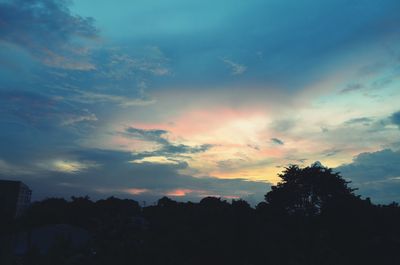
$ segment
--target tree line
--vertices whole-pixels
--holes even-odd
[[[220,198],[210,197],[203,198],[199,203],[187,202],[178,202],[166,197],[161,198],[156,205],[141,207],[137,201],[112,197],[103,200],[93,201],[86,197],[74,197],[69,201],[58,198],[50,198],[33,204],[25,215],[3,230],[3,234],[20,231],[57,223],[68,224],[86,229],[90,235],[90,239],[83,247],[73,248],[66,239],[57,241],[46,254],[40,253],[33,246],[23,256],[10,258],[10,264],[43,265],[52,264],[63,265],[121,265],[135,264],[144,265],[161,264],[165,265],[174,264],[220,264],[255,265],[259,264],[284,265],[311,265],[400,264],[400,206],[396,203],[385,205],[375,205],[367,198],[361,198],[343,177],[330,169],[317,165],[301,168],[292,164],[279,175],[281,180],[266,193],[265,200],[253,208],[245,200],[234,200],[228,202]]]

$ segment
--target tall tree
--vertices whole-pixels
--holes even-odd
[[[309,167],[301,168],[296,165],[292,165],[286,168],[279,176],[281,180],[276,186],[272,186],[270,191],[265,196],[266,202],[273,208],[281,210],[288,214],[298,214],[308,216],[318,215],[328,208],[338,206],[339,204],[348,203],[352,200],[360,198],[353,194],[355,189],[348,187],[349,182],[343,179],[339,174],[332,171],[332,169],[324,167],[316,163]]]

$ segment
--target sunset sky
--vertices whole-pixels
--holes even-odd
[[[165,195],[178,200],[198,200],[205,196],[218,196],[227,199],[243,198],[253,203],[262,200],[269,187],[278,181],[277,174],[290,164],[306,166],[317,161],[340,172],[358,188],[357,194],[371,197],[373,202],[385,203],[400,199],[400,0],[326,0],[212,0],[193,1],[183,0],[74,0],[0,0],[0,178],[22,180],[32,188],[34,199],[88,195],[93,198],[114,196],[153,201]]]

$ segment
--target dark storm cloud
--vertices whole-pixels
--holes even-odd
[[[377,202],[389,202],[388,200],[400,199],[400,179],[400,151],[394,151],[390,149],[385,149],[380,151],[368,153],[362,153],[355,157],[352,163],[343,165],[336,168],[335,170],[339,171],[343,177],[349,179],[353,182],[352,186],[360,188],[359,193],[366,196],[369,196]]]
[[[89,18],[85,18],[71,14],[68,8],[69,1],[61,0],[13,0],[0,3],[0,40],[17,45],[25,49],[35,57],[47,65],[61,68],[85,70],[95,68],[85,59],[86,49],[83,45],[77,44],[83,39],[88,39],[96,37],[97,31],[93,24],[93,19]]]

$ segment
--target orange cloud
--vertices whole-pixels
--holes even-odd
[[[185,196],[190,193],[198,192],[199,191],[188,189],[176,189],[169,191],[164,195],[175,197],[181,197]]]

